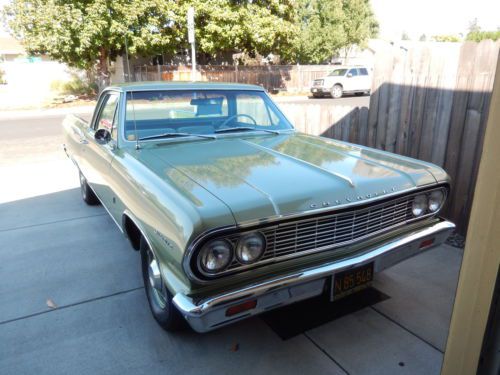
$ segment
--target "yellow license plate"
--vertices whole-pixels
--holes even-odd
[[[373,279],[374,272],[373,271],[373,262],[368,264],[340,272],[332,277],[330,292],[330,300],[334,301],[365,288],[365,287],[369,286]]]

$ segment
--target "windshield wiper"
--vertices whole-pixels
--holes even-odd
[[[215,130],[215,133],[236,132],[239,131],[262,131],[278,135],[280,132],[276,130],[265,129],[252,127],[230,127],[232,128],[227,128],[219,129]]]
[[[156,135],[148,136],[140,138],[138,139],[141,141],[145,140],[149,140],[165,138],[187,137],[191,136],[196,137],[211,139],[216,139],[217,137],[213,135],[196,134],[192,133],[177,133],[172,132],[168,133],[164,133]]]

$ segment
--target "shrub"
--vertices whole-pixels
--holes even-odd
[[[97,86],[95,83],[91,83],[88,79],[83,78],[76,74],[72,74],[72,79],[68,81],[62,81],[58,80],[51,83],[51,90],[57,92],[63,95],[75,95],[75,96],[92,98],[96,96],[97,90]]]
[[[97,86],[95,83],[91,83],[87,80],[77,76],[74,76],[72,80],[64,83],[61,88],[61,92],[64,94],[81,96],[92,97],[96,96],[97,90]]]

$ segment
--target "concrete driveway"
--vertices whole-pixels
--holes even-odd
[[[206,334],[198,334],[188,329],[174,334],[161,331],[149,312],[141,280],[138,254],[133,251],[102,207],[88,207],[80,199],[76,170],[55,145],[61,142],[58,129],[60,118],[46,119],[0,120],[0,129],[4,135],[16,125],[19,131],[35,128],[45,121],[47,130],[30,137],[6,137],[1,140],[0,149],[12,150],[8,157],[2,154],[0,196],[0,327],[0,374],[87,374],[106,373],[135,374],[139,373],[196,374],[438,374],[440,370],[462,254],[461,250],[445,245],[407,261],[379,275],[373,287],[389,297],[371,306],[360,309],[283,340],[263,318],[258,317]],[[316,311],[304,312],[303,321],[310,320]]]

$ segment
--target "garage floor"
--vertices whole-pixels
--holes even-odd
[[[462,250],[445,245],[403,263],[379,275],[373,287],[390,298],[356,311],[283,341],[260,316],[208,334],[198,334],[188,329],[171,335],[158,328],[149,311],[141,280],[138,254],[133,251],[102,207],[88,207],[80,200],[75,168],[59,152],[40,160],[23,160],[21,165],[12,160],[0,166],[2,201],[0,205],[0,351],[0,374],[139,374],[231,374],[439,374],[441,366],[462,255]]]

